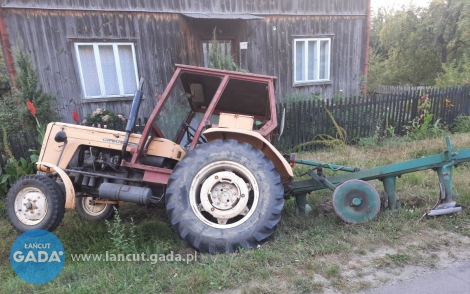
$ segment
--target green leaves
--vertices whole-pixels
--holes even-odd
[[[470,4],[467,0],[461,0],[445,1],[435,0],[427,8],[407,7],[394,11],[379,10],[372,20],[371,39],[370,71],[368,77],[369,90],[373,91],[377,85],[396,85],[429,86],[435,85],[437,77],[439,86],[465,85],[465,75],[468,83],[469,69],[470,65],[466,65],[466,55],[470,56]]]
[[[217,40],[216,34],[218,29],[215,27],[213,31],[213,37],[211,41],[211,45],[208,56],[208,67],[218,69],[229,70],[243,72],[247,72],[247,71],[237,66],[237,64],[235,63],[233,55],[228,54],[224,53],[220,44]]]
[[[3,193],[7,192],[8,188],[10,187],[21,177],[35,172],[35,165],[39,158],[39,151],[30,149],[31,150],[27,150],[34,153],[29,156],[29,160],[21,157],[18,161],[15,159],[13,154],[8,143],[7,137],[8,135],[4,127],[3,130],[3,145],[7,155],[8,159],[5,168],[3,169],[0,168],[0,192]]]
[[[57,105],[56,98],[48,94],[44,93],[41,89],[36,72],[33,66],[30,55],[21,49],[15,52],[15,65],[17,72],[16,83],[19,91],[13,95],[12,99],[15,100],[16,107],[20,106],[19,114],[22,120],[23,128],[34,130],[36,130],[37,125],[42,125],[44,126],[51,121],[55,121],[59,118],[54,110],[53,112],[53,106]],[[33,103],[37,110],[35,117],[34,118],[26,108],[26,101],[30,100]]]
[[[6,192],[9,186],[11,186],[21,177],[33,173],[34,169],[34,162],[28,162],[25,158],[21,158],[17,162],[16,159],[8,159],[6,167],[4,169],[0,178],[0,189]]]

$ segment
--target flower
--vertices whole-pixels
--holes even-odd
[[[41,144],[43,143],[43,142],[45,131],[42,127],[36,115],[37,110],[33,103],[28,99],[26,102],[27,107],[32,116],[35,118],[37,124],[36,129],[38,133],[37,141]]]
[[[445,105],[446,107],[450,107],[454,106],[451,102],[451,101],[447,96],[445,100]]]
[[[26,101],[26,102],[28,110],[30,111],[31,115],[35,117],[36,116],[36,112],[37,112],[36,108],[33,103],[29,100]]]
[[[422,103],[426,102],[427,98],[428,100],[428,95],[426,94],[421,97],[421,101]]]
[[[77,112],[77,111],[74,110],[72,113],[73,118],[76,123],[79,124],[80,120],[79,121],[79,116]]]
[[[102,112],[103,111],[99,108],[98,108],[92,113],[92,117],[94,117],[100,115]]]
[[[124,115],[120,114],[118,115],[111,111],[106,109],[102,109],[98,108],[91,113],[87,114],[83,123],[84,124],[98,127],[98,123],[102,129],[106,124],[106,128],[122,128],[122,124],[121,121],[125,121]]]
[[[87,122],[87,120],[85,118],[82,122],[82,124],[86,124]]]

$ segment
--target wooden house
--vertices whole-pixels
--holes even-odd
[[[145,78],[144,91],[145,95],[139,116],[147,116],[156,104],[155,93],[162,93],[173,72],[175,63],[202,66],[207,65],[212,35],[215,28],[218,41],[225,52],[232,55],[238,66],[252,73],[278,76],[275,95],[280,102],[301,94],[317,94],[330,99],[337,93],[360,94],[367,71],[368,40],[370,19],[370,0],[146,0],[1,0],[0,13],[0,31],[5,57],[11,76],[15,76],[14,51],[22,49],[30,54],[42,88],[46,92],[58,98],[57,108],[64,122],[73,122],[71,113],[76,109],[82,118],[99,107],[125,114],[129,113],[132,97],[141,76]]]

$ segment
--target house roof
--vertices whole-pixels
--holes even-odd
[[[258,16],[250,14],[233,14],[217,13],[213,13],[209,12],[207,13],[182,13],[184,16],[197,19],[229,19],[248,20],[263,19],[263,17]]]
[[[0,0],[0,9],[17,9],[73,11],[100,12],[130,12],[163,13],[201,14],[199,18],[217,18],[217,14],[222,19],[255,19],[258,17],[276,15],[309,16],[365,16],[367,11],[369,0],[331,0],[315,1],[261,0],[241,0],[219,1],[201,0],[197,1],[189,0],[141,0],[137,1],[121,0],[59,0],[49,1],[27,0]]]

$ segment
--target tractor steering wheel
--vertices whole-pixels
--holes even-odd
[[[187,142],[188,147],[192,142],[194,138],[197,131],[197,130],[187,123],[184,123],[183,126],[186,131],[187,138],[188,144]],[[197,142],[199,144],[207,143],[207,139],[201,134],[198,139]]]

